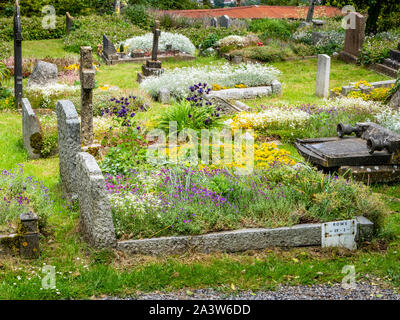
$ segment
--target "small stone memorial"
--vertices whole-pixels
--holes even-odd
[[[30,159],[36,159],[40,158],[43,141],[40,124],[39,120],[31,106],[27,98],[22,98],[22,118],[23,136],[23,140],[24,146],[28,153]]]
[[[338,172],[341,174],[350,174],[357,180],[364,181],[368,183],[381,182],[392,182],[400,180],[400,135],[387,129],[382,127],[375,123],[367,122],[350,125],[339,123],[337,127],[338,137],[303,139],[297,139],[295,146],[297,150],[305,159],[324,171],[329,173]],[[354,132],[355,136],[351,136]]]
[[[103,57],[106,61],[109,60],[118,60],[119,57],[115,48],[111,40],[109,40],[107,36],[103,34]]]
[[[231,20],[228,15],[224,15],[220,17],[219,16],[218,23],[219,21],[219,26],[225,28],[229,28],[231,24]]]
[[[329,222],[322,224],[321,233],[321,247],[341,247],[353,250],[357,250],[357,242],[356,242],[358,234],[358,224],[357,220],[353,219],[354,220],[349,220]]]
[[[45,87],[57,83],[58,79],[58,70],[57,65],[50,63],[42,61],[38,61],[33,71],[28,80],[27,87],[32,87],[36,86]]]
[[[161,34],[161,32],[159,28],[159,21],[156,20],[155,25],[153,31],[153,39],[152,58],[151,60],[147,60],[145,65],[142,66],[142,73],[138,73],[137,76],[137,81],[140,83],[145,79],[150,76],[157,76],[161,75],[164,71],[162,67],[162,62],[158,60],[158,52],[159,38]]]
[[[323,54],[319,54],[318,57],[317,73],[316,80],[316,96],[326,98],[329,96],[329,89],[330,67],[330,62],[331,58],[327,55]]]
[[[356,63],[359,56],[361,52],[364,41],[365,35],[365,17],[360,14],[356,12],[352,12],[348,15],[346,32],[345,39],[344,50],[340,52],[339,56],[341,60],[350,63]]]

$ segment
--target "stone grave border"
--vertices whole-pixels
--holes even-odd
[[[386,80],[382,81],[374,82],[370,83],[372,87],[361,85],[357,88],[356,89],[354,85],[343,86],[340,95],[343,96],[347,96],[352,92],[353,92],[370,93],[373,89],[380,88],[390,88],[395,84],[396,80]],[[330,98],[338,96],[333,90],[330,90]]]
[[[291,227],[273,228],[274,229],[259,228],[243,229],[224,232],[219,232],[193,236],[175,236],[136,240],[117,241],[112,217],[111,208],[106,189],[104,177],[94,157],[87,152],[68,152],[69,159],[63,159],[76,164],[76,182],[75,186],[79,203],[80,219],[80,230],[84,238],[92,246],[96,248],[112,248],[134,254],[156,255],[173,254],[178,254],[190,251],[205,253],[218,252],[234,252],[264,249],[270,247],[288,247],[321,246],[321,223],[296,225]],[[356,217],[358,224],[357,241],[369,241],[372,237],[374,228],[373,223],[364,217]],[[71,101],[60,101],[57,105],[59,109],[66,108],[73,113]],[[61,125],[59,130],[69,130],[67,121],[63,121],[66,126]],[[77,127],[73,122],[70,126]]]

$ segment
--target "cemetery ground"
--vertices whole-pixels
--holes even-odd
[[[6,256],[0,260],[0,299],[65,299],[98,298],[106,296],[129,296],[139,293],[181,291],[190,297],[196,289],[209,288],[224,294],[235,295],[245,291],[252,295],[261,290],[275,289],[280,285],[306,285],[322,284],[333,285],[343,280],[342,268],[346,265],[355,265],[357,282],[366,282],[378,288],[398,288],[400,284],[400,242],[400,184],[372,186],[373,191],[381,193],[393,211],[386,220],[382,233],[370,243],[366,243],[357,251],[335,248],[319,248],[271,249],[230,254],[221,253],[207,254],[188,253],[163,257],[131,256],[122,252],[93,249],[82,240],[78,232],[78,208],[64,199],[60,186],[58,160],[56,156],[35,160],[28,160],[22,144],[21,114],[15,112],[5,111],[0,113],[0,169],[9,170],[23,164],[24,175],[37,177],[48,188],[50,196],[54,203],[41,243],[41,254],[37,260],[27,260],[17,257]],[[283,73],[279,78],[283,85],[282,94],[245,101],[251,106],[286,103],[300,103],[309,104],[320,103],[323,99],[315,97],[316,59],[308,60],[271,63]],[[98,86],[119,86],[118,94],[142,94],[133,75],[140,71],[141,63],[110,66],[101,65],[96,76]],[[347,84],[348,79],[362,79],[370,82],[389,79],[370,70],[336,60],[332,60],[330,88]],[[46,265],[56,266],[57,290],[41,290],[42,267]],[[180,62],[172,60],[162,63],[165,69],[189,66],[198,66],[221,62],[220,59],[199,57],[192,61]],[[302,161],[293,146],[289,133],[287,141],[282,141],[280,148],[290,151],[293,160]],[[168,106],[151,101],[151,110],[142,117],[151,118]],[[56,57],[64,57],[61,49],[51,50],[50,46],[44,49],[43,55],[51,51],[56,52]],[[36,46],[35,42],[31,42],[24,48],[26,56],[31,56],[37,52],[29,48],[30,44]],[[373,298],[382,298],[379,289],[371,294]],[[57,46],[57,39],[47,43]]]

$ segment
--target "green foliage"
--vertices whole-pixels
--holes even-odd
[[[102,44],[102,37],[105,33],[109,39],[116,43],[120,42],[137,35],[142,35],[144,31],[124,20],[115,16],[94,16],[82,17],[74,22],[76,27],[64,40],[65,48],[66,50],[79,53],[81,46],[91,46],[95,50],[98,44]]]
[[[193,44],[197,47],[210,37],[211,34],[215,34],[218,40],[230,35],[236,35],[240,36],[247,35],[248,31],[243,28],[234,28],[236,27],[228,28],[216,28],[212,27],[204,28],[194,28],[192,27],[190,28],[179,29],[179,33],[189,38]]]
[[[273,38],[286,39],[290,38],[292,33],[296,30],[299,25],[300,21],[291,21],[283,19],[252,19],[249,27],[249,31],[257,33],[262,33],[264,37],[269,38]]]
[[[22,39],[26,41],[27,40],[31,40],[54,39],[61,38],[65,33],[65,17],[56,17],[56,29],[44,29],[42,26],[42,17],[21,17],[21,23]],[[0,18],[0,33],[2,36],[1,42],[4,41],[13,41],[13,18]]]
[[[12,46],[11,42],[4,42],[0,41],[0,60],[6,59],[9,58],[12,54]]]
[[[148,29],[150,25],[151,18],[148,12],[147,11],[147,7],[144,5],[140,4],[136,4],[134,5],[130,5],[126,8],[124,8],[123,13],[129,20],[129,21],[135,25],[144,29]]]
[[[50,5],[54,6],[57,15],[62,16],[68,11],[73,16],[85,15],[93,13],[104,14],[109,14],[113,12],[113,4],[114,0],[19,0],[20,5],[21,15],[30,17],[33,16],[43,16],[42,9],[45,5]],[[15,2],[14,0],[5,0],[0,3],[0,16],[13,16],[13,6]]]
[[[9,79],[11,74],[9,69],[6,67],[4,63],[0,62],[0,88],[2,87],[2,83],[5,81]]]
[[[211,47],[214,47],[218,40],[220,40],[218,36],[214,33],[212,33],[205,39],[203,41],[200,45],[202,50],[204,50]]]
[[[365,40],[359,59],[359,62],[364,65],[369,65],[373,63],[381,63],[384,59],[389,57],[390,50],[396,48],[398,43],[400,39],[400,36],[396,34],[384,33],[384,35],[379,34],[372,36],[368,36]]]
[[[163,130],[167,133],[172,133],[174,132],[169,132],[170,128],[169,126],[170,122],[176,122],[177,126],[177,132],[179,133],[185,129],[201,130],[202,129],[217,127],[221,125],[219,119],[212,116],[215,110],[214,107],[210,106],[197,107],[190,103],[186,101],[182,101],[168,108],[164,112],[160,117],[157,127]],[[205,121],[209,119],[212,121]]]

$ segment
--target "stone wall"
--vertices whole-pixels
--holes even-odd
[[[77,178],[80,220],[80,231],[86,241],[96,248],[107,248],[114,247],[117,245],[114,226],[112,218],[111,209],[106,189],[105,180],[99,167],[94,157],[86,152],[81,152],[76,156],[77,164]]]
[[[24,146],[28,153],[30,159],[35,159],[40,158],[40,154],[42,146],[42,137],[40,124],[39,120],[31,106],[29,100],[23,97],[22,102],[22,118],[23,136],[23,140]]]
[[[58,135],[59,156],[60,178],[64,191],[70,199],[75,200],[77,197],[77,182],[76,167],[77,163],[76,156],[81,150],[80,129],[80,123],[78,115],[74,106],[69,100],[60,100],[57,104],[56,111],[57,115]]]

